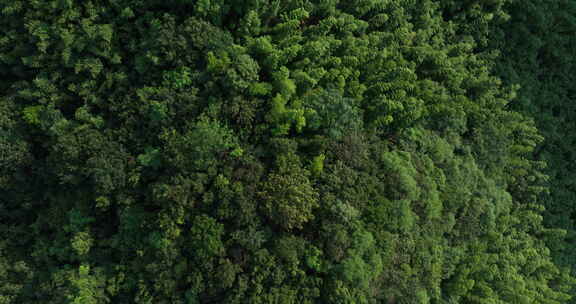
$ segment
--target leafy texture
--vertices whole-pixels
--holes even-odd
[[[575,7],[571,1],[339,0],[268,1],[180,0],[38,1],[0,0],[0,299],[0,303],[279,303],[436,303],[568,303],[574,291],[574,240],[573,129]]]

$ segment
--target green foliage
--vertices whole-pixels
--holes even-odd
[[[36,105],[38,106],[30,106],[23,109],[23,117],[28,124],[36,125],[40,124],[40,121],[38,116],[40,111],[42,110],[42,106],[40,105]]]
[[[277,160],[278,166],[277,172],[268,175],[261,195],[264,202],[264,212],[275,224],[279,225],[285,229],[302,228],[304,224],[308,222],[314,218],[313,213],[314,209],[319,205],[318,196],[309,179],[309,171],[300,167],[299,160],[296,155],[289,154],[287,155],[280,155]]]
[[[323,174],[322,173],[324,169],[324,162],[326,157],[324,154],[320,154],[312,159],[311,166],[311,170],[312,174],[317,175]]]
[[[319,92],[311,92],[304,100],[305,105],[312,110],[308,112],[309,115],[307,119],[309,128],[313,130],[320,130],[327,136],[338,139],[349,132],[362,129],[362,113],[360,109],[354,105],[354,99],[344,97],[336,90],[332,89],[330,90],[323,90]]]
[[[181,89],[192,84],[191,74],[191,70],[186,67],[182,67],[182,68],[175,70],[167,72],[163,75],[163,77],[165,84],[163,85],[176,89]]]
[[[192,219],[192,226],[189,233],[190,244],[189,247],[193,256],[200,261],[204,262],[208,259],[219,256],[223,254],[224,248],[222,241],[220,239],[224,229],[223,225],[218,223],[213,219],[203,214]]]
[[[77,274],[75,272],[71,280],[72,284],[76,290],[76,294],[69,298],[71,304],[87,303],[91,304],[100,303],[107,303],[108,300],[104,293],[102,283],[103,279],[101,274],[97,272],[95,273],[90,273],[92,272],[89,265],[80,265]]]
[[[569,0],[549,1],[475,0],[227,1],[220,0],[0,1],[0,303],[367,303],[568,303],[574,291],[574,208],[573,97],[576,6]]]
[[[218,154],[226,151],[230,151],[238,148],[234,135],[226,128],[216,121],[212,121],[206,118],[201,118],[190,130],[183,134],[180,134],[174,130],[169,131],[167,130],[159,136],[166,144],[166,148],[168,155],[168,161],[174,166],[181,168],[187,168],[193,170],[206,170],[217,165]]]
[[[573,149],[572,104],[574,92],[571,88],[574,81],[574,62],[572,54],[576,41],[573,34],[575,28],[574,17],[576,7],[571,1],[557,1],[535,2],[531,1],[522,5],[518,3],[510,3],[509,8],[511,19],[505,26],[513,33],[502,46],[503,55],[500,59],[497,71],[506,82],[519,84],[521,88],[518,92],[517,102],[512,105],[515,109],[532,116],[545,139],[536,149],[535,156],[548,164],[544,172],[550,177],[548,185],[550,189],[549,195],[543,196],[541,200],[546,208],[545,222],[548,227],[560,228],[568,231],[566,239],[547,239],[556,261],[562,265],[568,267],[575,273],[573,251],[569,249],[574,238],[574,211],[572,202],[575,194],[572,185],[573,176],[571,165],[574,161]],[[498,35],[506,34],[502,28]],[[522,35],[522,40],[517,35]]]
[[[158,149],[154,149],[150,147],[149,146],[144,154],[140,154],[137,158],[138,161],[142,166],[147,167],[157,168],[160,166],[161,162],[160,157],[161,157],[160,152]]]

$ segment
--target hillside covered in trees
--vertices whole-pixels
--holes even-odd
[[[576,99],[576,0],[7,0],[0,0],[0,304],[89,304],[112,303],[188,304],[198,303],[487,304],[576,303]]]

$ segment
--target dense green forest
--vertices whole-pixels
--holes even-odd
[[[191,304],[195,303],[492,304],[576,303],[576,151],[576,0],[7,0],[0,0],[0,304],[40,303],[53,304],[145,303],[156,304]]]

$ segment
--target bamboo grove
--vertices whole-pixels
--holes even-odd
[[[574,303],[576,266],[576,123],[576,2],[567,0],[0,0],[0,303],[92,304],[109,303],[193,304],[200,303],[485,304]]]

